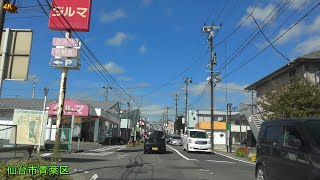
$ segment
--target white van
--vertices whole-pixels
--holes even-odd
[[[183,140],[183,150],[188,152],[192,151],[211,152],[211,142],[206,131],[198,129],[187,129],[184,135]]]

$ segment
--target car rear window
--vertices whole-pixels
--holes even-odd
[[[148,136],[147,134],[148,138],[153,139],[160,138],[165,134],[163,132],[159,131],[150,131],[152,132],[148,132]]]
[[[306,121],[305,124],[307,131],[310,133],[311,137],[312,138],[313,138],[316,143],[320,146],[320,130],[319,132],[320,126],[320,120],[314,120],[310,121]]]

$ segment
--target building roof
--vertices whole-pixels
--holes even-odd
[[[36,110],[43,110],[43,107],[44,99],[21,98],[0,98],[0,109],[17,109]],[[107,110],[111,108],[117,104],[119,102],[112,102],[85,100],[77,100],[77,101],[85,103],[89,105],[90,107],[95,108]],[[50,103],[54,102],[56,100],[48,99],[46,105],[48,107]]]
[[[258,86],[281,74],[282,74],[293,68],[299,64],[306,61],[313,62],[318,61],[316,62],[320,63],[320,50],[316,51],[299,57],[292,61],[292,63],[288,64],[285,65],[275,71],[271,73],[259,80],[245,88],[244,90],[256,90],[257,86]]]

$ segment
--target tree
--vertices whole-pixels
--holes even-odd
[[[287,86],[275,85],[273,91],[266,93],[266,94],[259,103],[264,111],[263,115],[265,119],[272,120],[277,119],[290,118],[313,117],[320,117],[320,86],[308,80],[304,79],[297,79],[290,82]]]
[[[183,116],[177,116],[179,117],[175,120],[174,125],[175,132],[177,129],[180,134],[180,130],[183,129],[184,129],[184,124],[182,124],[182,120]]]

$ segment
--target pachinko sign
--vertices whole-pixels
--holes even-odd
[[[60,30],[64,31],[71,30],[83,32],[88,32],[90,27],[90,20],[91,8],[92,0],[52,0],[52,4],[49,21],[49,28],[52,30]]]

